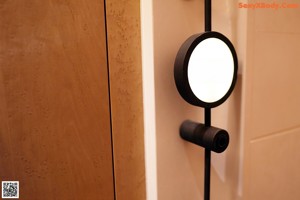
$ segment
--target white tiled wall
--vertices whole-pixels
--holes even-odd
[[[299,3],[299,8],[274,10],[272,9],[260,9],[248,11],[247,37],[248,41],[247,50],[247,59],[245,71],[246,80],[244,82],[245,95],[243,96],[244,100],[245,113],[243,117],[245,118],[244,129],[245,138],[244,143],[244,188],[243,199],[256,200],[261,200],[270,199],[274,200],[285,199],[293,200],[300,199],[300,178],[299,174],[300,156],[298,150],[300,142],[300,42],[300,1],[290,1],[287,3]]]

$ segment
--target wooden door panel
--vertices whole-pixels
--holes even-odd
[[[65,200],[72,199],[99,199],[107,200],[114,199],[109,106],[106,56],[104,12],[104,0],[92,0],[88,1],[80,0],[33,0],[25,1],[11,0],[9,1],[0,1],[0,180],[20,180],[20,199],[52,200],[57,199]]]

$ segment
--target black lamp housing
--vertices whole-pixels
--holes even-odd
[[[181,124],[180,129],[180,134],[181,138],[185,140],[217,153],[221,153],[227,149],[229,142],[229,135],[227,131],[222,129],[210,126],[205,126],[205,125],[201,123],[197,123],[190,120],[186,120]]]
[[[206,32],[202,33],[193,35],[186,40],[182,45],[179,50],[176,57],[174,67],[174,76],[177,89],[184,100],[193,105],[205,108],[212,108],[218,106],[224,102],[228,98],[232,92],[236,83],[237,77],[238,66],[237,55],[233,46],[229,39],[220,33],[216,32]],[[203,101],[196,97],[191,88],[188,79],[188,73],[187,75],[189,61],[192,53],[199,43],[200,44],[203,40],[210,38],[216,38],[221,40],[227,45],[231,52],[233,58],[234,68],[234,72],[232,81],[231,85],[225,95],[221,98],[216,101],[212,102],[207,102]]]

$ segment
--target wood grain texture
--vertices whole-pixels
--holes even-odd
[[[35,0],[23,1],[13,0],[7,1],[0,1],[0,167],[0,180],[20,180],[20,198],[24,200],[55,200],[71,200],[78,199],[93,200],[97,199],[110,200],[114,199],[113,194],[112,159],[111,151],[108,88],[105,40],[104,11],[104,0],[92,0],[88,2],[81,0]]]
[[[112,118],[112,123],[114,150],[115,175],[116,185],[116,196],[117,200],[142,200],[146,198],[145,185],[144,147],[143,120],[142,82],[141,47],[140,20],[140,4],[139,0],[106,0],[107,18],[108,44],[111,90]]]

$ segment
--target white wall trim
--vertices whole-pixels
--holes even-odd
[[[155,109],[155,101],[154,68],[153,27],[153,11],[152,0],[141,0],[141,21],[142,63],[143,92],[144,126],[144,133],[145,155],[146,193],[146,200],[157,200],[157,176],[156,137]]]

